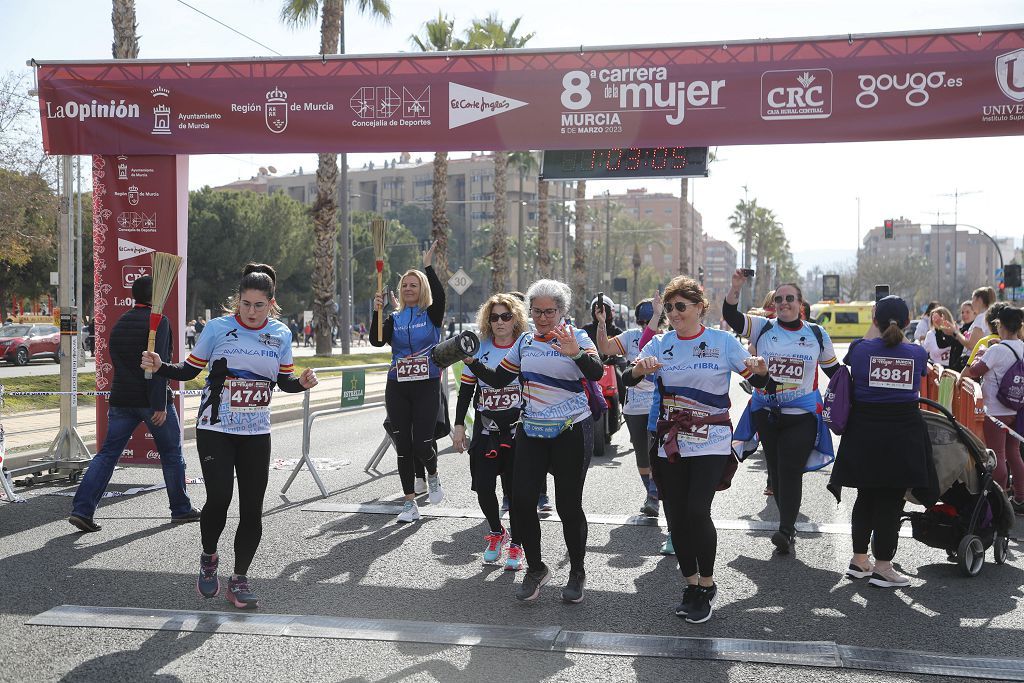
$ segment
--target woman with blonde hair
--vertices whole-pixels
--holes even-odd
[[[928,315],[930,326],[921,345],[928,352],[930,361],[946,368],[950,368],[952,355],[958,356],[963,348],[955,336],[957,331],[951,312],[945,306],[936,306]]]
[[[494,388],[478,378],[467,364],[463,369],[456,410],[453,443],[457,452],[469,451],[472,488],[477,494],[478,502],[489,526],[483,560],[487,563],[497,563],[507,545],[509,551],[504,569],[517,572],[523,560],[523,550],[514,526],[511,533],[501,525],[499,507],[495,489],[500,475],[504,495],[508,497],[512,490],[514,459],[514,430],[519,421],[522,404],[522,389],[517,379],[504,388]],[[524,306],[514,295],[501,293],[491,296],[478,311],[478,327],[481,343],[475,359],[490,369],[496,368],[516,341],[528,328]],[[467,443],[464,421],[468,408],[472,402],[477,418],[474,422],[472,439]]]
[[[445,496],[437,472],[437,456],[434,446],[434,432],[441,406],[441,371],[431,358],[430,351],[441,341],[445,307],[444,289],[431,264],[436,246],[434,242],[423,256],[424,271],[408,270],[400,279],[400,299],[391,303],[397,308],[383,322],[383,338],[377,338],[378,324],[377,312],[384,304],[384,293],[379,291],[374,298],[375,309],[371,326],[370,344],[379,347],[390,344],[392,348],[392,358],[385,389],[385,402],[390,433],[398,455],[398,468],[405,499],[403,509],[396,520],[403,524],[420,519],[416,496],[414,459],[420,461],[426,469],[430,504],[439,504]]]

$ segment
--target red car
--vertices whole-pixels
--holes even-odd
[[[0,358],[15,365],[22,366],[27,365],[29,361],[38,358],[50,358],[59,363],[60,336],[58,327],[50,324],[7,324],[0,327]]]

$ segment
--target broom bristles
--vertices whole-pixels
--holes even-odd
[[[377,261],[382,261],[384,257],[387,222],[383,219],[373,219],[371,222],[374,254]]]
[[[168,297],[181,265],[183,259],[177,255],[161,252],[153,252],[152,257],[153,280],[152,309],[153,314],[160,314]]]

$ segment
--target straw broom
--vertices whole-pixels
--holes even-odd
[[[147,345],[147,350],[152,353],[155,348],[156,333],[163,313],[163,308],[177,275],[182,261],[181,257],[176,255],[162,252],[152,252],[152,277],[153,281],[152,306],[150,320],[150,327]],[[152,379],[152,371],[145,371],[145,379]]]
[[[383,302],[383,271],[386,233],[386,222],[384,219],[376,218],[371,221],[374,254],[376,262],[377,280],[377,290],[382,296],[382,304]],[[377,306],[378,322],[377,337],[381,342],[383,339],[383,327],[382,306]]]

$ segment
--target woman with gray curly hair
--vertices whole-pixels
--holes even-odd
[[[516,461],[513,477],[512,524],[523,545],[529,568],[515,596],[521,600],[534,600],[550,578],[550,571],[541,558],[541,537],[537,503],[548,471],[554,476],[557,508],[570,561],[570,575],[561,596],[564,603],[582,602],[585,582],[584,559],[588,528],[582,504],[583,489],[593,443],[593,428],[585,380],[599,380],[604,371],[595,346],[585,332],[560,323],[571,303],[572,293],[568,286],[558,281],[543,279],[531,284],[526,296],[528,311],[536,326],[535,332],[523,332],[495,370],[474,359],[467,363],[476,377],[494,388],[505,387],[518,378],[523,390],[523,414],[515,437]]]

